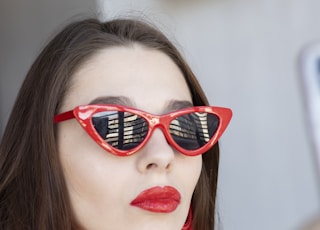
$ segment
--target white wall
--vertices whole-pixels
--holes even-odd
[[[296,61],[297,55],[302,46],[311,40],[320,39],[320,0],[202,0],[201,4],[172,6],[155,0],[134,1],[124,0],[100,0],[97,7],[105,19],[130,11],[141,10],[152,18],[174,38],[179,41],[180,46],[200,80],[212,104],[234,108],[234,117],[230,126],[221,141],[221,163],[219,183],[219,203],[222,222],[225,230],[289,230],[296,229],[307,220],[320,212],[319,183],[320,179],[316,175],[304,120],[305,116],[300,90]],[[0,24],[1,28],[0,59],[0,136],[17,92],[24,75],[48,36],[61,23],[78,13],[92,14],[96,7],[93,1],[78,0],[58,1],[24,0],[2,0],[0,4]]]
[[[308,135],[305,125],[305,112],[302,102],[297,65],[297,56],[301,48],[310,41],[320,38],[320,0],[220,0],[204,1],[200,4],[178,5],[172,11],[159,7],[159,1],[136,1],[134,5],[131,1],[101,1],[104,17],[108,18],[120,13],[125,15],[128,9],[140,9],[156,21],[179,41],[184,52],[198,76],[212,104],[233,107],[234,117],[230,126],[221,141],[221,163],[219,183],[219,203],[222,222],[225,230],[288,230],[297,229],[309,219],[320,212],[319,185],[320,177],[317,177],[308,140]]]

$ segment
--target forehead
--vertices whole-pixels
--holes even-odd
[[[138,45],[134,45],[129,47],[116,47],[104,49],[95,54],[92,58],[82,65],[72,77],[71,86],[65,98],[64,109],[72,109],[76,106],[81,105],[88,104],[97,98],[104,97],[125,97],[129,99],[135,107],[152,112],[161,112],[167,104],[174,100],[191,101],[191,95],[182,73],[175,63],[165,54],[159,51],[145,48]]]

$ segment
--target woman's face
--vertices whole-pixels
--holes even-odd
[[[131,156],[121,157],[110,154],[95,143],[77,122],[75,118],[58,124],[58,141],[60,157],[72,206],[78,221],[82,227],[89,230],[112,229],[148,230],[153,229],[180,230],[185,222],[189,209],[192,195],[200,174],[202,163],[201,156],[188,157],[174,150],[167,142],[161,129],[156,129],[147,143],[141,150]],[[171,59],[161,52],[135,45],[131,47],[125,47],[109,48],[101,51],[84,64],[73,76],[71,87],[67,93],[60,112],[68,111],[79,105],[85,105],[94,102],[109,104],[113,103],[137,108],[153,114],[161,114],[182,108],[189,104],[192,105],[191,95],[181,72]],[[176,203],[169,199],[162,201],[161,194],[166,194],[174,197]]]

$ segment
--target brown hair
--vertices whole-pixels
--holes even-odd
[[[59,110],[62,101],[67,90],[71,77],[78,67],[98,51],[104,48],[116,46],[126,46],[136,43],[149,48],[161,51],[169,56],[181,70],[186,80],[192,95],[194,105],[208,105],[208,101],[195,76],[174,45],[158,30],[146,23],[138,20],[126,19],[118,19],[102,23],[95,19],[87,19],[70,24],[54,37],[44,49],[31,67],[20,90],[4,133],[0,146],[0,229],[26,229],[39,230],[58,229],[65,230],[77,228],[73,215],[60,163],[56,143],[56,132],[53,117]],[[201,174],[192,199],[193,215],[193,230],[214,230],[215,203],[219,156],[218,143],[212,149],[203,155],[203,165]]]

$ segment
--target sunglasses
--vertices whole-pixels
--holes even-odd
[[[70,111],[55,115],[54,122],[56,123],[75,118],[79,123],[95,142],[105,150],[117,156],[128,156],[135,153],[145,146],[156,128],[160,128],[163,132],[168,143],[179,152],[188,156],[194,156],[202,154],[209,150],[218,140],[225,130],[232,117],[232,111],[228,108],[205,106],[192,107],[179,110],[162,115],[154,115],[137,109],[119,105],[99,104],[91,105],[79,106]]]

